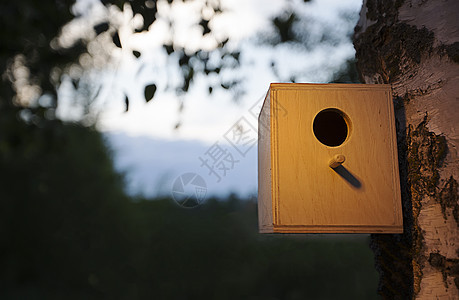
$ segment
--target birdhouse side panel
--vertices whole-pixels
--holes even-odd
[[[258,213],[259,231],[262,233],[269,233],[273,232],[273,220],[272,197],[272,186],[271,165],[272,161],[271,156],[271,117],[270,92],[268,92],[263,104],[258,121]]]

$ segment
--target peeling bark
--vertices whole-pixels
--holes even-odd
[[[359,22],[355,28],[354,43],[356,50],[357,64],[362,81],[369,84],[382,83],[392,83],[396,116],[402,197],[404,213],[404,235],[372,235],[372,244],[380,277],[379,293],[386,299],[459,299],[459,206],[458,202],[459,154],[459,33],[459,1],[416,0],[364,1]]]

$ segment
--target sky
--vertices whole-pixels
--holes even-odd
[[[147,34],[129,34],[140,20],[132,20],[127,7],[125,15],[113,11],[111,16],[119,19],[121,26],[120,34],[123,50],[114,49],[112,53],[114,63],[107,67],[101,62],[99,68],[92,73],[93,80],[100,82],[103,87],[96,101],[100,111],[97,128],[107,136],[107,141],[114,150],[116,167],[127,174],[129,193],[153,196],[169,193],[175,179],[184,173],[193,172],[203,177],[207,185],[209,195],[223,195],[229,192],[235,192],[244,196],[255,195],[257,190],[257,117],[270,83],[284,81],[294,74],[298,82],[327,82],[346,60],[354,57],[354,48],[349,37],[357,20],[362,0],[320,0],[305,4],[301,1],[257,0],[221,0],[224,13],[211,23],[214,35],[229,35],[233,47],[242,49],[241,66],[234,75],[242,77],[244,94],[240,95],[217,89],[209,96],[207,86],[217,79],[198,77],[186,95],[178,96],[172,91],[167,91],[167,78],[173,81],[177,76],[177,71],[170,67],[170,58],[165,55],[160,47],[163,42],[171,39],[189,49],[211,49],[215,42],[211,39],[199,39],[199,28],[193,26],[199,15],[193,14],[200,0],[186,4],[176,5],[170,10],[166,4],[159,7],[159,13],[179,22],[172,38],[164,20],[155,21]],[[270,47],[260,44],[260,32],[269,32],[269,17],[277,14],[289,5],[302,17],[301,26],[308,35],[309,49],[296,49],[288,46]],[[202,162],[217,150],[225,153],[230,168],[218,176]],[[104,16],[93,0],[78,0],[75,10],[85,14],[95,23]],[[64,95],[67,82],[62,85],[61,92],[64,96],[57,113],[61,118],[68,119],[77,118],[75,103]],[[159,87],[153,100],[146,104],[144,98],[144,86],[153,82]],[[237,139],[237,128],[243,128],[249,138],[242,149],[235,146]],[[130,112],[124,113],[124,94],[130,97]],[[77,24],[67,30],[83,31],[84,24]],[[139,50],[143,54],[138,60],[133,57],[132,50]],[[272,60],[277,64],[277,75],[270,67]],[[325,36],[333,39],[333,43],[321,43]],[[176,130],[177,122],[182,125]]]

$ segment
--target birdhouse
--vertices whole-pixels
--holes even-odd
[[[259,118],[258,167],[258,200],[259,228],[261,233],[401,233],[403,229],[395,124],[391,89],[390,85],[334,84],[287,84],[273,83],[270,87],[263,104]]]

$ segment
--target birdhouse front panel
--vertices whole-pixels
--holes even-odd
[[[330,84],[271,84],[259,118],[259,223],[261,232],[312,233],[328,232],[373,233],[379,232],[396,233],[402,232],[402,217],[396,139],[391,89],[389,85]]]

